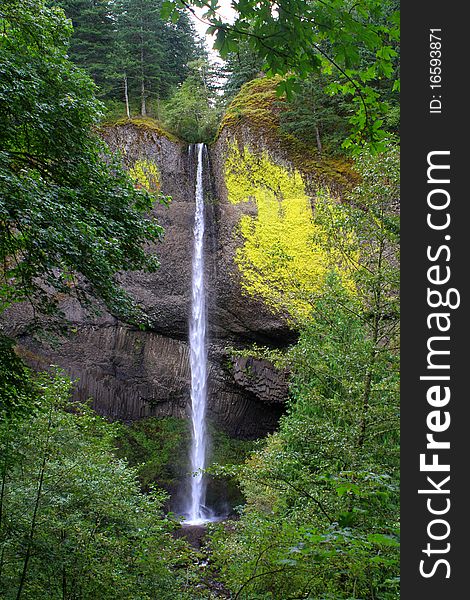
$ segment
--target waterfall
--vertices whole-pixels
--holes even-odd
[[[205,495],[206,489],[204,477],[200,470],[205,468],[206,454],[206,433],[205,418],[207,395],[207,361],[206,328],[207,323],[205,295],[204,260],[204,231],[205,227],[204,216],[203,167],[204,149],[204,144],[200,143],[197,147],[197,167],[195,197],[195,210],[194,241],[192,265],[192,301],[189,331],[190,351],[191,386],[191,407],[192,435],[190,456],[191,472],[198,474],[191,477],[191,488],[187,512],[187,524],[197,524],[209,521],[211,516],[205,505]]]

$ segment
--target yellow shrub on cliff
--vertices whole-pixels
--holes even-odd
[[[249,294],[262,298],[273,310],[287,311],[294,321],[302,321],[310,316],[312,301],[321,291],[326,276],[333,266],[340,264],[339,257],[327,249],[324,229],[314,223],[312,208],[301,175],[296,171],[273,163],[267,153],[257,154],[245,148],[241,151],[236,143],[230,143],[225,166],[225,177],[229,201],[234,204],[251,201],[256,204],[257,216],[243,215],[238,228],[245,242],[237,251],[235,259],[242,276],[242,285]],[[344,270],[343,277],[345,285],[351,289],[352,284]]]
[[[150,193],[158,193],[160,190],[160,177],[157,165],[154,163],[146,159],[140,159],[135,162],[133,166],[129,170],[129,174],[135,182],[137,186],[145,189]]]

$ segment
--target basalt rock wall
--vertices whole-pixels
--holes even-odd
[[[91,317],[73,300],[66,300],[62,307],[76,332],[53,344],[39,341],[27,334],[32,315],[26,305],[19,305],[10,310],[4,329],[19,340],[19,352],[37,369],[56,364],[77,380],[75,393],[77,401],[92,398],[93,405],[98,412],[114,419],[129,421],[149,416],[167,416],[188,417],[190,408],[190,385],[188,331],[190,308],[192,237],[196,159],[195,149],[170,138],[156,128],[140,123],[128,122],[103,128],[103,137],[112,150],[120,153],[125,167],[132,169],[139,161],[157,166],[160,190],[172,198],[170,206],[156,205],[153,211],[166,231],[163,241],[147,250],[158,254],[162,267],[155,273],[125,273],[122,277],[123,285],[145,309],[150,323],[149,331],[141,331],[122,322],[102,309],[99,317]],[[209,384],[208,417],[229,434],[244,438],[259,437],[275,428],[287,393],[284,375],[267,364],[246,367],[229,359],[226,346],[242,347],[252,341],[272,345],[284,345],[294,337],[284,317],[274,315],[263,303],[250,299],[241,288],[234,257],[238,243],[237,228],[241,215],[255,209],[248,204],[234,207],[225,197],[220,149],[216,147],[212,156],[206,151],[204,164],[207,217],[207,233],[205,243],[209,333]]]

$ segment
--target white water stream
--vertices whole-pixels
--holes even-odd
[[[205,293],[204,262],[204,231],[205,227],[204,212],[203,171],[204,144],[197,144],[197,166],[195,200],[195,206],[194,243],[192,265],[192,305],[189,331],[190,351],[192,441],[190,454],[191,472],[198,474],[191,477],[191,487],[185,523],[191,525],[202,524],[214,519],[205,505],[206,484],[201,470],[205,468],[206,460],[206,431],[205,418],[207,395],[207,356],[206,333],[207,323]]]

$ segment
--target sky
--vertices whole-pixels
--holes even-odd
[[[202,38],[206,38],[206,45],[208,49],[210,57],[215,62],[220,63],[222,62],[217,52],[211,49],[214,41],[214,37],[210,35],[205,34],[208,24],[200,21],[201,18],[204,22],[203,16],[206,10],[202,8],[193,8],[197,16],[191,15],[191,19],[193,20],[196,30]],[[217,11],[224,21],[233,22],[236,13],[231,6],[231,0],[218,0],[219,9]]]

